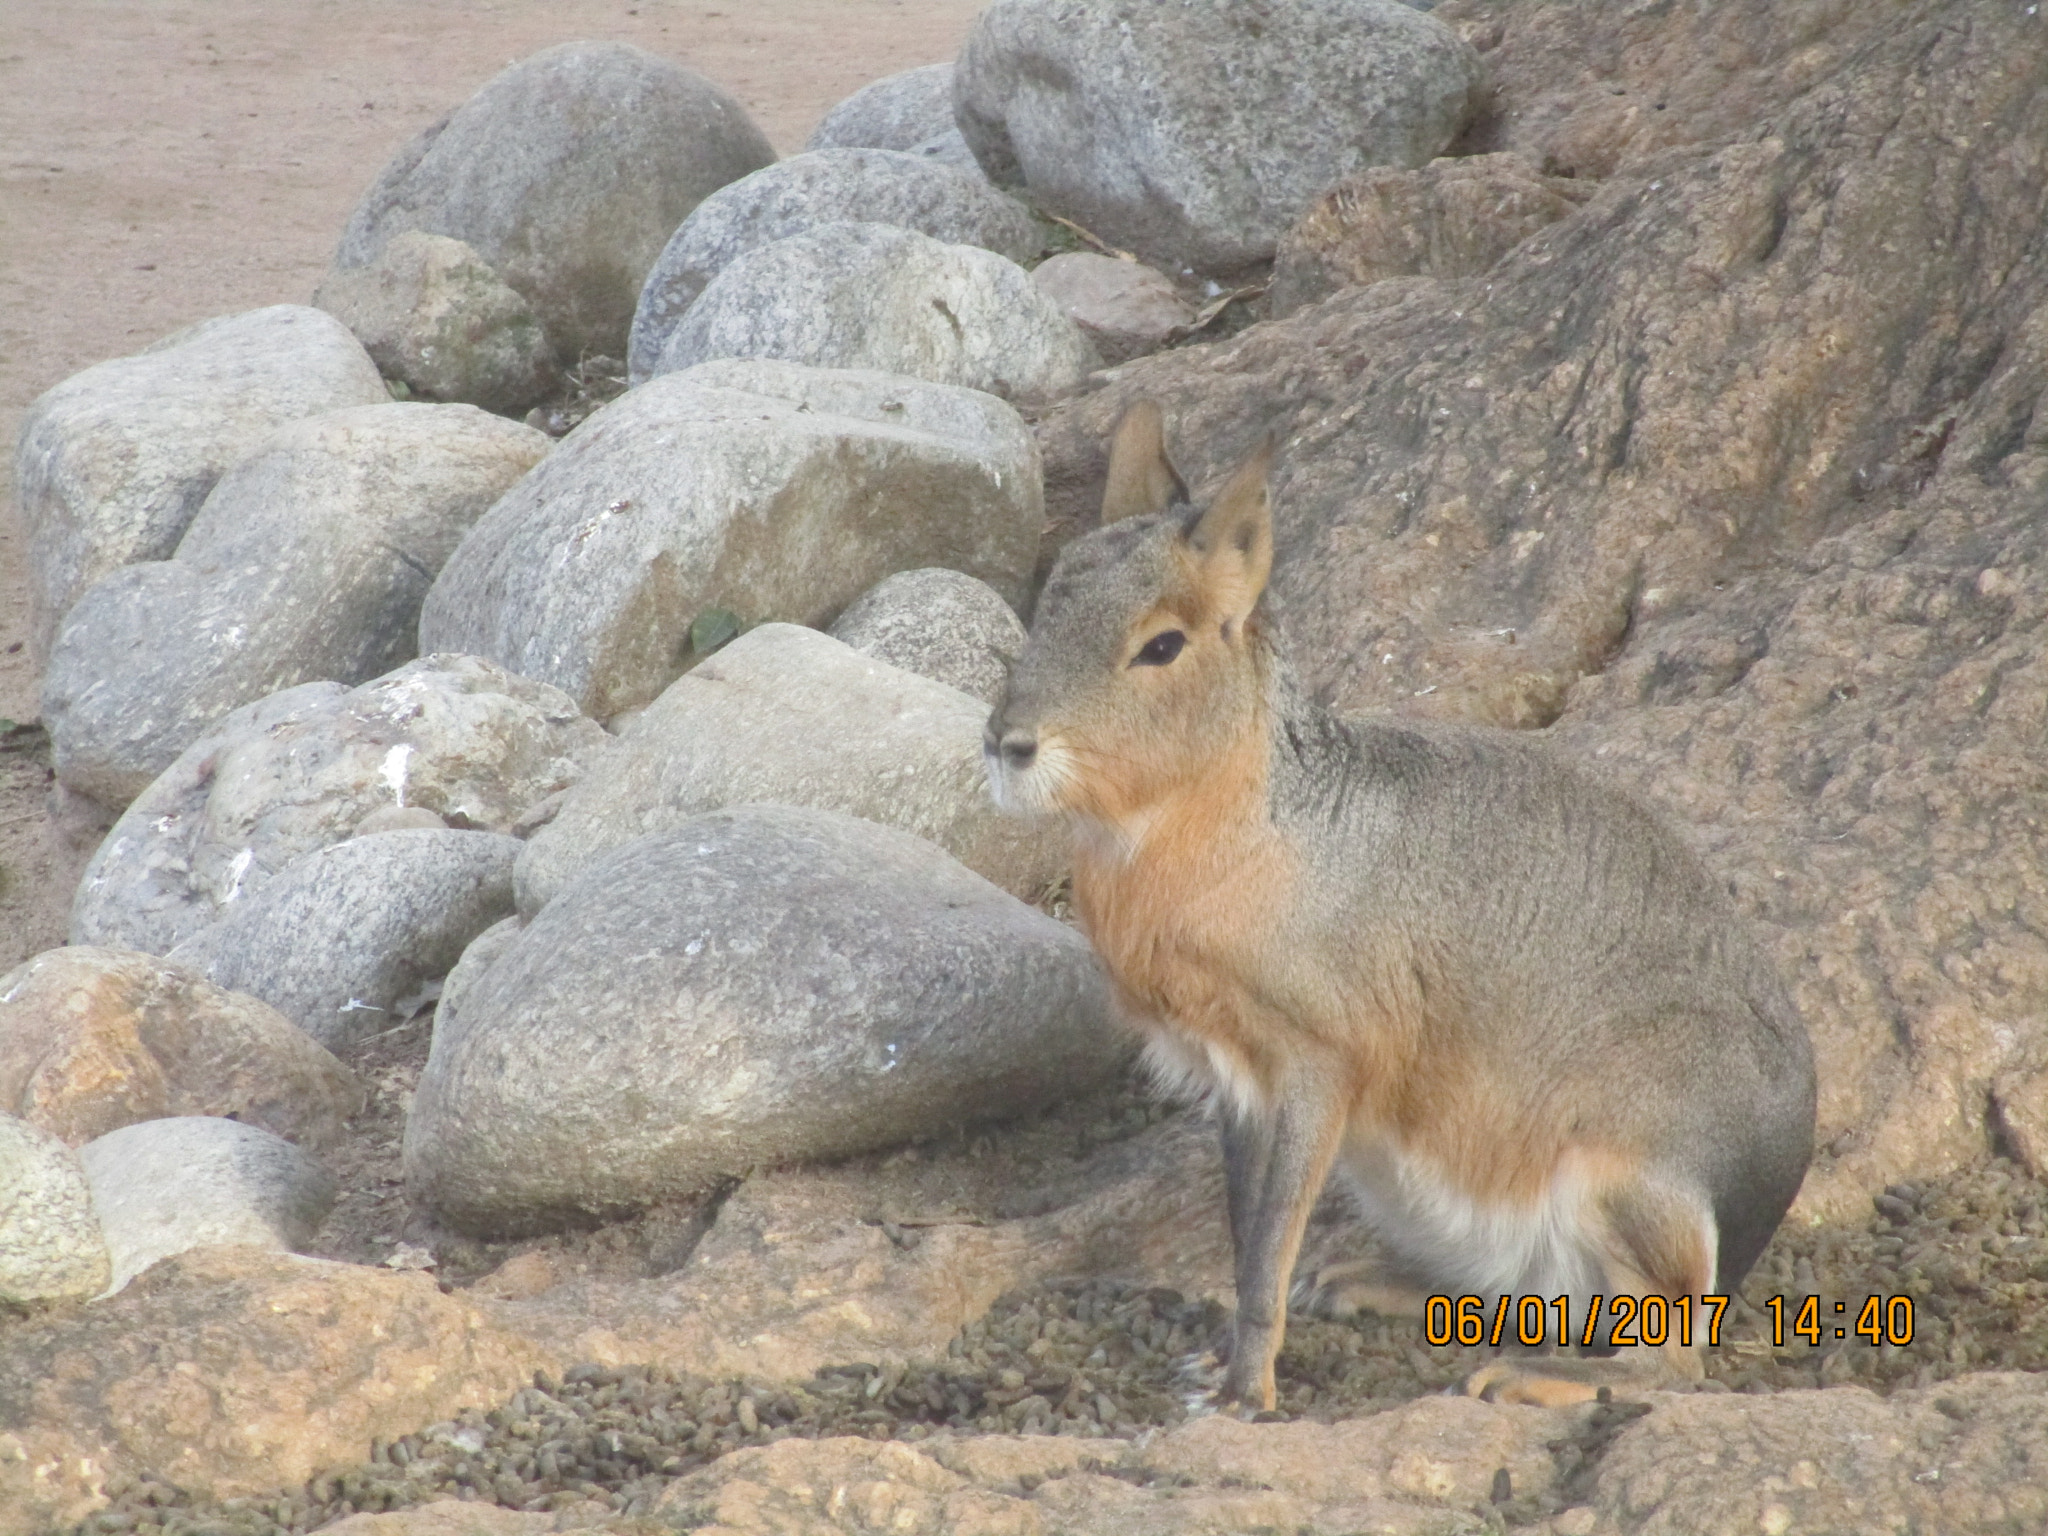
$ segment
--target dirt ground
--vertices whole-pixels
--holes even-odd
[[[953,56],[980,0],[204,0],[67,0],[67,4],[0,7],[0,438],[11,453],[26,406],[66,376],[207,316],[309,299],[354,202],[397,147],[509,63],[552,44],[581,39],[623,39],[694,67],[737,94],[781,153],[794,152],[829,107],[875,77]],[[0,971],[64,940],[70,896],[91,846],[73,846],[47,818],[47,744],[34,729],[38,680],[26,645],[28,590],[10,467],[0,522]]]

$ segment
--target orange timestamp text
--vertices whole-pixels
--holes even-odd
[[[1730,1297],[1724,1295],[1670,1298],[1659,1295],[1595,1295],[1578,1304],[1569,1297],[1449,1295],[1436,1293],[1425,1300],[1424,1335],[1429,1345],[1549,1345],[1612,1348],[1695,1344],[1719,1346]],[[1816,1296],[1764,1298],[1762,1309],[1769,1315],[1773,1347],[1785,1348],[1789,1338],[1816,1347],[1831,1340],[1862,1339],[1872,1345],[1908,1346],[1914,1335],[1914,1303],[1910,1296],[1866,1295],[1852,1312],[1849,1300],[1826,1303]]]

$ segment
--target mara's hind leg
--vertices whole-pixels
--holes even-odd
[[[1466,1393],[1497,1402],[1555,1406],[1594,1400],[1603,1389],[1649,1389],[1697,1381],[1704,1375],[1703,1349],[1711,1312],[1706,1302],[1715,1282],[1716,1231],[1711,1210],[1703,1198],[1635,1181],[1609,1190],[1589,1202],[1582,1235],[1598,1264],[1605,1304],[1594,1340],[1604,1344],[1617,1321],[1624,1322],[1623,1336],[1638,1339],[1610,1356],[1531,1354],[1505,1357],[1475,1372],[1466,1382]],[[1657,1320],[1663,1340],[1658,1344],[1642,1343],[1646,1298],[1662,1299],[1647,1315]],[[1587,1298],[1573,1298],[1572,1325],[1584,1337]],[[1612,1306],[1615,1297],[1633,1298],[1632,1326]]]
[[[1289,1297],[1290,1310],[1309,1317],[1344,1320],[1366,1312],[1389,1318],[1419,1318],[1426,1312],[1427,1292],[1384,1262],[1373,1258],[1329,1264],[1296,1281]]]

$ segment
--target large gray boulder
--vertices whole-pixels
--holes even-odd
[[[126,566],[106,576],[76,602],[60,628],[43,685],[42,708],[59,778],[69,789],[116,809],[127,804],[224,713],[252,701],[311,680],[362,683],[415,656],[418,604],[461,535],[552,446],[542,433],[467,406],[386,403],[298,421],[279,430],[221,478],[169,560]]]
[[[146,1121],[115,1130],[87,1144],[79,1152],[112,1260],[110,1295],[157,1261],[202,1246],[248,1246],[293,1252],[309,1243],[334,1202],[337,1187],[331,1174],[309,1153],[267,1131],[224,1118],[183,1116]]]
[[[501,414],[518,414],[561,385],[562,376],[546,331],[526,299],[510,287],[463,241],[410,229],[391,239],[375,259],[365,266],[329,272],[313,302],[346,324],[386,376],[402,381],[416,398],[434,401],[470,403]]]
[[[901,568],[941,563],[985,579],[1014,602],[1028,587],[1043,526],[1041,478],[1035,440],[1015,411],[990,395],[868,372],[827,371],[771,361],[730,361],[650,381],[591,417],[472,529],[429,594],[419,622],[423,646],[485,655],[513,671],[554,683],[600,720],[651,701],[694,659],[692,625],[701,641],[720,617],[823,624],[876,579]]]
[[[10,1114],[0,1113],[0,1304],[14,1306],[94,1296],[107,1286],[111,1262],[84,1169],[75,1153],[52,1134]]]
[[[774,151],[734,97],[693,71],[625,43],[578,42],[555,46],[509,67],[486,83],[467,102],[403,147],[356,206],[333,259],[336,270],[367,266],[398,233],[418,229],[464,241],[535,309],[565,367],[585,353],[622,357],[634,307],[647,271],[674,229],[708,193],[774,160]]]
[[[460,989],[459,1007],[441,1014],[407,1127],[404,1164],[411,1194],[447,1221],[477,1233],[531,1233],[681,1195],[764,1164],[853,1153],[1025,1111],[1109,1079],[1127,1057],[1095,959],[1081,935],[980,880],[936,847],[900,830],[820,810],[758,805],[711,813],[620,847],[564,890]]]
[[[207,731],[130,805],[87,865],[72,906],[69,939],[73,945],[109,945],[161,955],[221,917],[229,903],[253,896],[295,861],[409,811],[420,822],[510,835],[535,808],[567,788],[612,741],[560,691],[467,655],[429,655],[350,691],[335,683],[305,684],[232,712]]]
[[[236,901],[219,920],[179,944],[166,957],[223,987],[261,998],[331,1049],[399,1023],[427,998],[476,935],[513,911],[512,870],[522,843],[498,834],[416,828],[366,834],[303,857],[253,895]]]
[[[84,589],[125,563],[168,558],[220,475],[284,423],[320,412],[389,400],[376,366],[344,325],[316,309],[282,305],[206,321],[176,333],[135,355],[97,364],[53,387],[34,402],[24,417],[15,460],[17,498],[28,537],[26,553],[35,613],[31,636],[37,656],[45,656],[59,621]]]
[[[1322,191],[1346,176],[1375,165],[1417,166],[1442,153],[1470,118],[1482,76],[1477,54],[1447,25],[1396,0],[1292,0],[1288,3],[1159,4],[1154,0],[996,0],[976,21],[956,65],[955,100],[957,124],[994,182],[1026,185],[1037,205],[1171,270],[1233,273],[1271,257],[1278,237]]]
[[[650,271],[635,314],[628,358],[635,382],[652,375],[679,320],[714,277],[742,253],[824,223],[854,220],[911,228],[945,243],[981,247],[1019,263],[1033,256],[1042,244],[1039,227],[1024,207],[980,178],[927,158],[876,148],[837,148],[800,154],[754,173],[710,195],[679,227]]]
[[[840,148],[869,148],[909,151],[955,127],[952,104],[954,65],[949,61],[916,67],[871,82],[830,109],[819,122],[804,147],[806,151]]]
[[[617,746],[564,799],[552,822],[534,832],[516,868],[519,909],[530,916],[612,848],[633,838],[673,828],[704,811],[750,803],[801,804],[888,823],[936,843],[979,875],[1027,901],[1039,899],[1068,866],[1065,827],[1022,822],[998,812],[986,789],[981,744],[989,707],[949,686],[861,655],[825,634],[795,625],[769,624],[746,633],[673,684],[624,731]]]
[[[743,253],[724,267],[681,318],[652,367],[663,373],[724,356],[780,358],[821,367],[871,369],[992,392],[1007,399],[1037,402],[1075,389],[1102,360],[1080,331],[1017,264],[984,249],[940,242],[913,230],[866,222],[829,222]]]
[[[841,613],[829,630],[831,636],[863,655],[947,685],[992,707],[1007,678],[1007,662],[1021,653],[1028,632],[1013,608],[988,585],[958,571],[935,567],[892,574],[860,596]]]

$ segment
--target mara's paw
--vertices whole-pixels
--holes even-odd
[[[1387,1281],[1378,1266],[1368,1262],[1348,1262],[1323,1267],[1312,1276],[1297,1280],[1289,1294],[1289,1311],[1297,1315],[1328,1320],[1349,1320],[1367,1313],[1396,1318],[1423,1316],[1425,1298],[1421,1292]]]
[[[1496,1361],[1474,1372],[1464,1383],[1465,1395],[1493,1403],[1545,1407],[1562,1407],[1594,1401],[1611,1388],[1607,1385],[1549,1372],[1536,1365]]]

